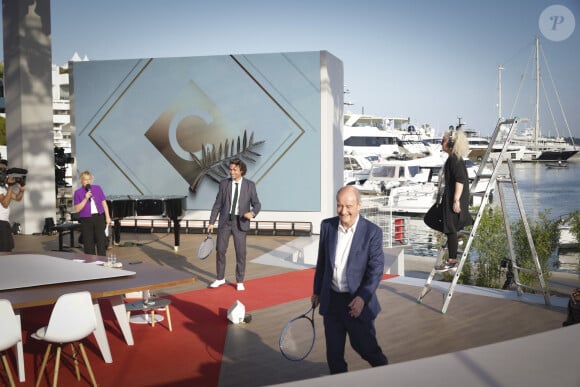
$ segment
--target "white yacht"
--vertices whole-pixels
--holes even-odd
[[[417,159],[383,159],[378,161],[373,164],[368,178],[364,184],[357,186],[363,194],[388,195],[391,189],[407,183],[423,183],[427,182],[431,179],[433,169],[441,166],[441,158],[437,156],[429,156]]]
[[[563,137],[547,137],[536,134],[533,128],[528,128],[513,134],[510,145],[518,146],[524,148],[520,161],[565,161],[574,157],[578,152],[575,146],[568,143]]]
[[[469,144],[470,153],[468,155],[469,159],[476,161],[481,161],[485,153],[490,146],[490,142],[488,138],[482,137],[474,130],[470,129],[464,128],[460,126],[461,130],[465,133]]]
[[[406,181],[397,186],[390,189],[387,204],[388,210],[397,213],[401,213],[422,214],[426,213],[436,200],[439,188],[439,173],[442,167],[442,165],[424,166],[422,168],[429,171],[427,180],[423,181],[416,179]],[[470,205],[477,206],[481,205],[482,195],[487,188],[489,182],[489,178],[483,178],[478,181],[477,186],[470,191],[480,195],[473,195]],[[479,166],[469,159],[466,159],[465,162],[471,187],[476,176]],[[490,175],[492,171],[486,169],[485,174]]]
[[[391,189],[388,197],[387,204],[388,210],[395,213],[418,214],[422,214],[426,213],[436,200],[438,191],[438,186],[436,182],[430,181],[432,182],[414,183],[407,183]]]
[[[367,158],[363,156],[359,155],[350,155],[344,154],[344,185],[348,185],[363,184],[368,179],[372,166],[372,162]]]
[[[388,157],[394,154],[398,153],[399,149],[397,141],[399,141],[395,133],[376,127],[369,126],[359,127],[350,127],[345,125],[343,138],[344,140],[344,150],[345,154],[365,156],[369,156],[374,155],[382,157]]]
[[[475,130],[464,127],[466,123],[462,123],[461,118],[457,128],[463,131],[467,138],[470,151],[468,155],[469,159],[475,162],[480,162],[490,146],[490,139],[482,136]],[[532,157],[531,151],[524,145],[520,144],[516,144],[512,141],[508,146],[504,155],[504,159],[509,159],[512,161],[522,161]],[[500,141],[492,146],[490,157],[495,158],[499,157],[504,145],[503,141]]]
[[[344,149],[345,154],[369,156],[378,156],[382,158],[397,157],[417,158],[426,156],[429,152],[429,148],[422,141],[433,137],[434,130],[427,126],[423,126],[417,129],[415,125],[411,125],[408,118],[400,118],[380,117],[361,114],[345,113],[343,133]]]

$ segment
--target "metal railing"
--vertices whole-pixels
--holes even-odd
[[[313,230],[311,222],[277,221],[251,221],[249,233],[257,235],[278,235],[301,236],[311,236]],[[168,233],[173,231],[173,225],[170,219],[129,218],[120,220],[121,231],[128,232],[166,232]],[[206,220],[202,220],[180,219],[180,232],[183,234],[201,234],[206,233],[210,222]]]
[[[379,226],[383,231],[383,247],[388,248],[395,246],[407,245],[409,241],[408,231],[409,217],[404,216],[394,215],[388,203],[388,196],[367,196],[363,195],[361,198],[362,200],[361,215]]]

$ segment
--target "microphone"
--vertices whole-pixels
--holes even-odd
[[[91,190],[91,186],[90,184],[86,184],[85,187],[85,191],[88,192]],[[91,201],[93,200],[92,196],[88,199]]]

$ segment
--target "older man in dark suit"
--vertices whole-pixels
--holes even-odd
[[[261,206],[257,193],[255,183],[248,179],[243,178],[247,171],[246,165],[242,160],[232,159],[229,164],[230,177],[220,182],[216,199],[211,211],[209,222],[208,231],[213,232],[213,226],[219,213],[216,253],[216,265],[217,279],[209,285],[213,289],[225,284],[225,276],[226,254],[228,248],[230,235],[233,235],[236,258],[236,271],[237,291],[245,290],[243,282],[245,276],[246,256],[246,234],[250,227],[250,221],[259,213]]]
[[[352,348],[373,367],[389,364],[387,358],[378,344],[374,324],[374,320],[381,309],[375,293],[384,273],[384,255],[382,243],[382,231],[378,226],[359,215],[361,205],[360,192],[354,187],[350,185],[341,188],[336,195],[338,216],[323,220],[321,224],[318,256],[314,281],[314,287],[311,301],[314,306],[320,306],[319,311],[323,317],[325,330],[327,363],[331,374],[347,372],[347,364],[344,357],[346,338],[348,334]]]

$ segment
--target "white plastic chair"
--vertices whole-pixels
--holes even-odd
[[[93,386],[98,386],[81,340],[87,337],[96,330],[96,318],[90,294],[87,290],[82,292],[65,294],[59,297],[51,313],[48,325],[39,329],[31,337],[49,342],[39,372],[36,386],[40,385],[53,342],[58,345],[57,350],[55,364],[53,386],[57,385],[62,345],[69,343],[71,344],[72,352],[77,380],[81,381],[76,350],[74,343],[78,341],[78,346],[90,376]]]
[[[15,385],[5,352],[9,348],[13,347],[17,344],[22,341],[21,328],[13,309],[11,302],[4,299],[0,299],[0,351],[2,354],[2,361],[11,387]]]

